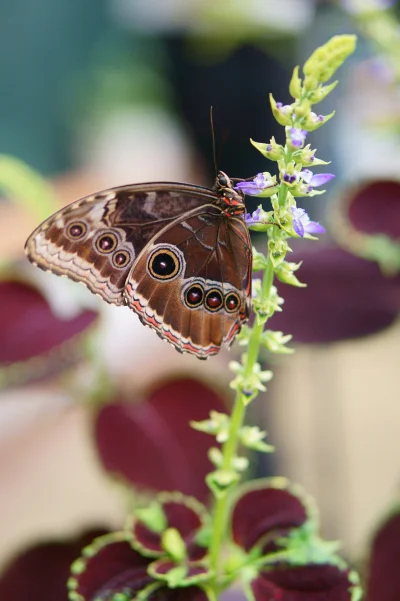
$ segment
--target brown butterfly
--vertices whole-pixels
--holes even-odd
[[[29,260],[38,267],[83,283],[93,292],[109,303],[128,306],[136,312],[143,323],[155,329],[159,336],[173,344],[178,351],[191,353],[201,359],[218,353],[223,343],[229,346],[248,318],[250,309],[252,254],[249,232],[243,217],[245,209],[242,192],[235,190],[231,181],[223,172],[219,172],[213,190],[198,186],[179,183],[150,183],[129,185],[110,189],[88,196],[71,204],[54,214],[36,229],[27,240],[25,248]]]

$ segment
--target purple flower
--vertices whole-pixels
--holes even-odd
[[[309,116],[310,119],[312,123],[317,124],[324,121],[324,117],[322,114],[318,115],[314,112],[311,112]]]
[[[307,130],[292,127],[290,130],[290,137],[292,145],[296,147],[301,147],[303,144],[305,140],[308,133]]]
[[[311,221],[308,215],[304,209],[295,207],[291,207],[291,211],[293,216],[293,227],[295,231],[300,237],[304,237],[306,233],[310,234],[314,234],[325,233],[325,228],[317,222]]]
[[[302,181],[309,185],[307,191],[311,192],[314,187],[318,187],[328,182],[336,176],[329,173],[313,174],[311,170],[306,169],[300,172],[301,177],[302,175]]]
[[[246,181],[238,183],[234,188],[240,190],[245,194],[250,195],[257,195],[261,193],[265,189],[274,185],[272,181],[267,179],[263,173],[259,173],[252,181]]]
[[[290,105],[283,105],[283,103],[282,102],[278,102],[277,101],[276,106],[282,114],[287,115],[292,111],[292,106]]]
[[[248,227],[249,227],[256,224],[260,222],[260,212],[261,210],[259,206],[252,214],[248,213],[246,214],[245,221]]]
[[[298,179],[298,175],[297,173],[291,174],[284,172],[283,175],[283,181],[287,183],[291,184],[297,181]]]

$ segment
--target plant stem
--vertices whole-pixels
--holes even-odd
[[[238,445],[238,434],[243,423],[246,406],[246,398],[241,391],[237,391],[230,422],[228,437],[223,447],[223,458],[221,470],[230,470],[232,461],[236,453]],[[227,506],[230,489],[227,489],[216,501],[214,509],[212,536],[210,548],[210,560],[211,568],[218,576],[218,570],[221,544],[227,521]],[[264,329],[266,321],[256,320],[251,332],[248,347],[244,368],[244,377],[250,376],[257,360],[260,346],[260,339]],[[269,298],[273,281],[274,273],[272,262],[268,256],[267,263],[263,276],[261,298],[266,301]]]

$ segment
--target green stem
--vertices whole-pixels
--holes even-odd
[[[211,569],[218,575],[219,562],[221,545],[227,522],[227,506],[230,489],[227,489],[216,501],[214,509],[212,536],[210,548],[210,559]],[[223,447],[223,459],[221,469],[226,470],[231,469],[231,464],[237,450],[238,444],[238,434],[243,423],[246,406],[246,399],[242,392],[238,391],[235,400],[230,422],[228,437]],[[258,356],[260,345],[260,339],[265,326],[265,321],[256,320],[255,324],[251,331],[245,365],[244,377],[250,376],[252,372]],[[273,282],[274,272],[272,262],[268,256],[262,284],[262,299],[269,299],[271,288]]]

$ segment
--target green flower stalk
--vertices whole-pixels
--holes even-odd
[[[244,181],[237,184],[237,188],[250,195],[271,198],[272,211],[264,211],[262,205],[251,215],[245,217],[249,227],[267,234],[268,254],[254,250],[254,270],[263,270],[262,280],[255,283],[253,305],[255,319],[253,327],[245,327],[240,335],[240,343],[247,347],[240,362],[231,362],[230,366],[235,376],[230,386],[237,392],[231,417],[211,417],[210,421],[193,424],[195,428],[200,429],[216,436],[217,440],[224,441],[222,452],[211,456],[217,469],[208,476],[208,484],[215,497],[215,505],[213,510],[210,549],[211,570],[218,576],[221,572],[221,546],[226,534],[227,517],[230,495],[240,479],[243,458],[238,453],[239,445],[271,453],[271,446],[264,442],[265,433],[256,428],[251,428],[252,436],[246,436],[247,428],[243,426],[246,407],[260,392],[266,390],[265,384],[271,379],[273,373],[262,369],[258,359],[260,349],[264,346],[270,353],[287,353],[292,351],[286,346],[291,337],[280,332],[272,332],[265,329],[268,319],[277,311],[281,311],[282,301],[274,284],[274,278],[293,286],[304,286],[295,274],[301,265],[284,260],[290,250],[289,239],[298,237],[315,239],[314,234],[324,232],[323,226],[310,220],[306,212],[296,204],[296,197],[313,196],[324,193],[313,189],[326,183],[334,177],[331,173],[314,174],[306,167],[329,164],[315,157],[316,151],[304,143],[309,133],[322,126],[334,116],[334,112],[328,115],[317,114],[312,109],[315,104],[323,100],[336,86],[338,82],[327,83],[355,48],[356,38],[351,35],[336,36],[314,52],[304,65],[301,79],[299,67],[295,67],[289,88],[294,101],[287,106],[270,96],[271,108],[275,118],[285,129],[285,145],[278,144],[274,138],[265,143],[251,141],[254,147],[268,159],[278,163],[279,181],[268,172],[260,173],[251,181]]]

